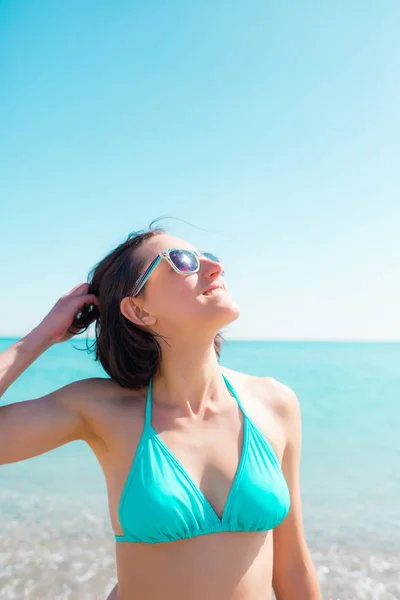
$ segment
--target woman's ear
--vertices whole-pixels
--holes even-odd
[[[149,313],[144,310],[139,301],[131,297],[126,297],[122,299],[120,305],[120,309],[122,313],[125,317],[136,325],[141,326],[151,326],[155,325],[157,321],[155,317]]]

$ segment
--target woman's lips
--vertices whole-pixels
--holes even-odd
[[[223,284],[213,284],[203,292],[203,295],[207,295],[206,296],[210,295],[214,293],[219,293],[223,291],[225,291],[223,286],[221,285]]]

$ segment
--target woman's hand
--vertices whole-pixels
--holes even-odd
[[[99,306],[98,298],[93,294],[88,294],[89,284],[85,283],[81,283],[60,298],[40,324],[35,328],[53,344],[66,341],[80,332],[77,330],[72,332],[69,330],[74,319],[85,305],[94,305]]]

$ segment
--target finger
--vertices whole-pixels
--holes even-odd
[[[69,291],[66,295],[66,296],[77,295],[81,295],[88,291],[89,285],[88,283],[80,283]]]
[[[87,294],[89,295],[85,295],[80,298],[80,303],[78,303],[82,306],[86,304],[94,304],[97,306],[99,306],[99,301],[96,295],[92,294]]]

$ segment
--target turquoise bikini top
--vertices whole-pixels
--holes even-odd
[[[227,387],[243,412],[244,426],[243,446],[239,465],[221,518],[215,511],[203,493],[193,481],[183,466],[163,442],[151,425],[152,401],[152,380],[149,385],[146,405],[145,424],[135,456],[121,496],[119,508],[119,519],[124,535],[114,535],[118,542],[148,543],[153,544],[191,538],[207,534],[230,531],[265,531],[275,528],[287,515],[290,505],[289,491],[276,454],[267,440],[246,413],[235,391],[224,375]]]

